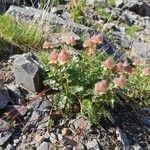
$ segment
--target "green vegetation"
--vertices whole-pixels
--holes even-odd
[[[126,32],[130,37],[134,38],[135,37],[137,32],[138,32],[139,28],[137,25],[131,25],[133,26],[129,26],[126,28]]]
[[[42,36],[41,36],[39,28],[35,26],[30,27],[25,24],[22,24],[17,22],[13,20],[10,16],[3,15],[1,16],[0,17],[0,37],[4,39],[4,40],[9,42],[10,43],[14,43],[12,44],[20,46],[25,46],[35,48],[40,48],[42,46],[43,40]]]
[[[107,4],[108,4],[109,7],[115,7],[115,0],[108,0]]]
[[[71,4],[70,3],[71,7],[70,5],[70,11],[72,19],[77,23],[83,24],[87,26],[91,26],[92,22],[91,18],[86,14],[86,8],[87,10],[86,5],[86,0],[79,0],[75,6]]]
[[[101,6],[96,6],[95,8],[95,12],[96,10],[98,14],[103,17],[107,19],[107,22],[111,22],[113,19],[110,13],[109,13],[105,11],[105,7]]]

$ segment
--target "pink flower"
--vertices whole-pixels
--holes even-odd
[[[123,63],[124,70],[129,73],[132,73],[133,69],[132,68],[128,63],[127,61]]]
[[[54,64],[57,63],[58,53],[53,51],[54,52],[50,53],[49,58],[49,62],[50,64]]]
[[[123,65],[120,61],[119,63],[114,66],[114,70],[119,73],[123,73],[124,70]]]
[[[99,35],[95,35],[91,38],[93,43],[96,44],[101,44],[103,42],[103,38],[102,35],[98,34]]]
[[[108,59],[104,61],[102,65],[105,67],[103,68],[109,69],[113,69],[113,63],[111,59],[109,57]]]
[[[72,36],[70,37],[66,40],[66,44],[69,45],[74,46],[72,45],[76,45],[76,41],[74,37]]]
[[[43,45],[43,49],[48,49],[53,47],[50,42],[46,41],[45,41]]]
[[[126,83],[126,78],[122,75],[118,78],[116,78],[115,77],[114,82],[117,87],[124,88],[124,87]]]
[[[90,39],[88,39],[84,41],[83,46],[84,47],[92,48],[94,45],[93,41]]]
[[[71,58],[71,56],[69,52],[67,50],[63,49],[62,49],[58,55],[58,61],[60,64],[64,64],[68,62]]]
[[[108,86],[107,88],[107,84],[106,80],[101,80],[103,81],[100,81],[95,84],[95,89],[94,87],[95,92],[99,93],[101,95],[106,94],[107,90]]]
[[[143,71],[145,75],[150,75],[150,67],[146,67],[146,69],[145,67]]]

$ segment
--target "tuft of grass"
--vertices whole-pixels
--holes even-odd
[[[107,4],[108,4],[109,7],[115,7],[115,0],[108,0]]]
[[[74,21],[74,22],[78,23],[83,24],[86,26],[90,26],[92,25],[92,21],[90,17],[88,16],[86,12],[87,10],[86,4],[86,0],[82,0],[78,1],[76,5],[72,5],[72,3],[70,3],[70,12],[71,16]]]
[[[131,25],[133,26],[129,26],[126,28],[126,32],[125,30],[126,34],[127,34],[131,37],[134,38],[135,37],[137,32],[138,32],[139,28],[137,25]]]
[[[0,37],[9,42],[15,45],[21,46],[25,46],[33,48],[39,48],[41,47],[43,42],[43,38],[39,28],[36,25],[31,27],[32,26],[25,25],[27,24],[22,24],[18,22],[14,21],[15,20],[11,17],[7,15],[4,15],[0,16]]]
[[[95,6],[95,11],[101,16],[107,19],[108,23],[109,22],[113,21],[113,19],[110,13],[106,12],[104,7],[102,6],[97,6],[96,8]]]

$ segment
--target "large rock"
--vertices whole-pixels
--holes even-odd
[[[2,85],[0,83],[0,110],[6,107],[7,103],[9,102],[11,98],[9,96],[8,90]]]
[[[41,90],[42,86],[42,75],[40,66],[35,57],[35,55],[34,57],[31,53],[28,53],[20,55],[14,60],[14,65],[13,67],[15,78],[16,83],[23,86],[28,90],[32,92],[36,92],[40,90]]]
[[[141,15],[142,16],[150,16],[150,3],[149,5],[148,1],[144,0],[126,0],[125,6],[123,7],[127,8],[132,11],[136,13],[137,14]]]
[[[41,28],[47,27],[47,28],[51,25],[57,25],[57,27],[62,27],[62,29],[66,29],[67,28],[71,30],[71,31],[75,33],[79,33],[83,32],[90,33],[96,30],[93,29],[80,24],[74,23],[74,22],[70,20],[66,20],[56,14],[47,12],[48,11],[33,8],[31,7],[25,7],[23,8],[11,5],[7,12],[7,14],[8,14],[13,17],[18,21],[24,22],[25,23],[32,24],[37,23],[43,27]]]

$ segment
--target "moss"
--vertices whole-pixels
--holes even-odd
[[[40,29],[38,27],[34,26],[31,27],[24,24],[19,23],[14,21],[11,17],[6,15],[2,15],[1,17],[0,15],[0,37],[7,41],[16,45],[37,48],[41,47],[41,46],[43,42],[43,38],[40,33]]]

